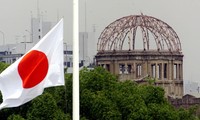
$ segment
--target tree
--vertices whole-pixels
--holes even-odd
[[[151,84],[141,85],[129,80],[122,82],[118,81],[116,76],[113,75],[101,67],[98,67],[91,70],[85,68],[80,71],[80,114],[81,120],[103,120],[107,119],[122,120],[120,119],[127,120],[129,119],[134,120],[148,120],[161,119],[174,120],[174,119],[181,120],[192,120],[196,119],[195,114],[198,116],[198,107],[192,108],[188,110],[182,109],[176,109],[171,105],[169,103],[164,96],[164,91],[162,88],[154,86]],[[4,109],[0,111],[0,120],[15,119],[19,119],[21,120],[25,119],[46,120],[46,119],[55,120],[59,119],[60,120],[64,119],[71,120],[72,110],[72,74],[65,74],[65,86],[53,87],[45,89],[44,93],[31,101],[19,107],[13,108]]]
[[[22,116],[13,114],[9,116],[8,119],[9,120],[25,120]]]
[[[56,102],[53,98],[51,94],[47,93],[44,94],[31,101],[31,105],[28,110],[27,113],[27,119],[34,120],[32,119],[37,120],[45,120],[49,119],[51,120],[55,119],[55,120],[59,118],[63,118],[63,120],[64,120],[65,116],[64,118],[64,113],[61,112],[58,108],[56,104]]]
[[[111,100],[107,99],[106,94],[107,90],[111,88],[116,81],[117,81],[116,78],[107,71],[106,70],[99,67],[93,70],[89,70],[85,68],[84,69],[80,71],[80,92],[81,112],[81,116],[85,116],[85,118],[92,119],[115,119],[119,119],[120,117],[120,113],[117,109],[117,106]]]
[[[80,88],[81,116],[85,119],[93,119],[97,120],[106,119],[119,119],[128,120],[126,119],[140,120],[169,119],[169,120],[180,119],[182,118],[181,113],[186,112],[186,110],[181,111],[177,110],[171,105],[167,101],[165,97],[163,88],[158,87],[151,84],[144,85],[140,85],[132,81],[118,82],[117,78],[101,67],[98,67],[92,70],[84,69],[80,71]],[[186,113],[187,117],[194,118],[191,114],[187,114]],[[148,81],[154,81],[153,79]]]
[[[6,68],[10,65],[2,62],[1,62],[0,63],[0,73],[6,69]]]
[[[86,68],[84,68],[84,69],[80,71],[80,84],[81,90],[83,89],[87,89],[93,91],[93,92],[98,91],[110,89],[111,86],[112,88],[112,84],[116,82],[117,82],[117,80],[115,76],[111,74],[107,71],[104,69],[100,67],[96,67],[94,70],[90,70]]]

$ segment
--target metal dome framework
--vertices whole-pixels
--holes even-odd
[[[150,16],[142,15],[130,15],[132,16],[127,16],[116,20],[106,27],[103,31],[100,36],[97,44],[97,48],[98,52],[106,50],[123,50],[123,46],[125,41],[128,40],[129,50],[135,50],[135,42],[137,29],[139,28],[141,29],[143,44],[143,49],[146,50],[150,50],[150,35],[151,33],[155,41],[157,48],[157,50],[165,50],[166,48],[170,51],[175,51],[180,52],[181,50],[181,44],[178,36],[174,30],[166,23],[156,18]]]

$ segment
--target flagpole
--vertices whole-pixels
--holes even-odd
[[[73,120],[78,120],[80,119],[79,114],[79,20],[78,22],[79,16],[79,3],[78,1],[80,0],[73,0]]]

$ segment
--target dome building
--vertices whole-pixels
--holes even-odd
[[[96,64],[105,68],[113,74],[118,76],[120,81],[129,80],[133,80],[137,82],[143,81],[148,76],[156,79],[155,84],[164,88],[166,96],[181,97],[183,96],[183,55],[181,51],[181,43],[178,36],[174,30],[166,23],[158,19],[151,16],[141,15],[131,15],[118,19],[107,26],[102,32],[99,38],[97,45],[97,49],[98,51],[95,57],[96,59]]]

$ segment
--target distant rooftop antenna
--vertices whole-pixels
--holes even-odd
[[[30,36],[31,34],[30,38],[31,36],[31,42],[33,42],[33,15],[32,11],[30,11],[31,17],[31,29]]]
[[[43,17],[41,17],[39,6],[39,0],[37,0],[37,17],[39,18],[37,18],[39,21],[39,29],[38,27],[39,37],[38,35],[39,41],[43,35],[42,34],[42,30],[43,32],[42,27],[43,22],[42,24],[43,20],[42,21]]]
[[[87,9],[86,8],[87,8],[86,4],[87,6],[86,0],[85,0],[85,30],[83,36],[83,64],[84,66],[85,58],[85,49],[84,51],[85,47],[85,40],[88,38],[87,33],[87,17],[86,16],[87,16],[86,12],[87,14]]]
[[[39,5],[39,0],[37,0],[37,17],[40,18],[40,14]]]
[[[97,25],[93,24],[93,32],[96,32],[96,26]]]
[[[59,20],[59,10],[57,8],[57,23]]]
[[[87,31],[87,5],[86,0],[85,1],[85,34]]]

